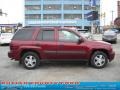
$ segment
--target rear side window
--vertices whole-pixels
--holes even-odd
[[[37,41],[38,40],[51,41],[54,41],[54,30],[43,30],[39,32],[37,37]]]
[[[30,29],[29,30],[27,29],[22,29],[18,31],[17,31],[13,38],[13,40],[31,40],[32,38],[32,37],[34,30]]]

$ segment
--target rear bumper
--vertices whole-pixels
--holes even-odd
[[[109,56],[110,56],[109,59],[110,63],[114,58],[115,56],[115,52],[114,51],[110,53]]]

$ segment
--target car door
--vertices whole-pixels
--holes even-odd
[[[58,33],[58,41],[57,46],[58,44],[57,53],[57,57],[58,59],[67,60],[76,60],[85,59],[85,58],[86,52],[87,54],[86,48],[81,41],[81,43],[78,43],[78,42],[81,37],[79,36],[75,33],[69,30],[67,30],[61,29],[63,30],[59,30]]]
[[[40,30],[37,36],[36,41],[37,46],[41,47],[42,49],[42,53],[44,57],[44,59],[56,59],[56,51],[57,49],[55,37],[55,30],[53,29],[44,29]]]

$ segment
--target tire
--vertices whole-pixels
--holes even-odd
[[[29,69],[34,69],[38,67],[40,63],[40,61],[39,57],[36,53],[32,52],[26,52],[22,57],[22,63],[25,68],[31,70]]]
[[[117,42],[117,40],[115,40],[114,43],[115,45]]]
[[[105,53],[101,51],[97,51],[95,52],[94,52],[91,58],[91,62],[90,60],[91,66],[93,66],[95,68],[99,69],[103,68],[107,65],[108,61],[108,57],[107,57],[106,53]]]

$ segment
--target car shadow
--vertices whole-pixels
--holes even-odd
[[[47,67],[87,67],[90,66],[86,63],[88,62],[84,62],[78,61],[77,62],[71,61],[55,61],[57,62],[53,61],[55,62],[51,61],[53,62],[43,62],[39,65],[41,69],[42,66],[42,68]]]
[[[1,44],[0,46],[9,46],[9,44]]]

